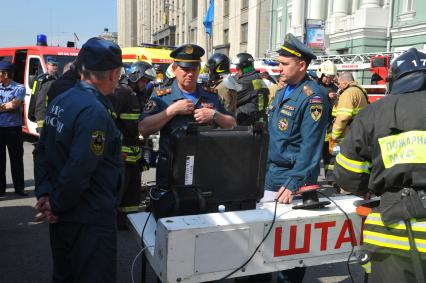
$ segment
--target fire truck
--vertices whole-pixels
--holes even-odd
[[[64,65],[75,60],[78,54],[78,49],[70,47],[58,47],[50,46],[36,45],[34,46],[8,47],[4,48],[0,48],[0,61],[4,60],[12,62],[15,66],[14,79],[15,81],[24,85],[26,90],[25,100],[23,106],[24,123],[23,132],[33,135],[38,136],[36,129],[36,124],[28,119],[28,109],[31,93],[33,83],[37,76],[46,72],[46,64],[48,60],[54,59],[58,64],[58,75],[62,74]]]
[[[369,101],[373,102],[385,96],[386,90],[386,78],[388,77],[391,61],[394,57],[398,56],[400,53],[381,52],[381,53],[344,54],[319,56],[309,65],[308,70],[316,71],[319,68],[320,64],[328,60],[332,61],[336,65],[338,72],[343,72],[345,71],[352,72],[355,78],[367,92],[369,97]]]
[[[140,46],[134,47],[128,47],[122,48],[122,58],[124,63],[127,64],[138,61],[144,61],[150,63],[156,69],[157,75],[157,82],[160,83],[164,80],[164,76],[166,72],[167,68],[173,61],[170,54],[174,47],[169,46],[165,46],[153,44],[142,43]]]

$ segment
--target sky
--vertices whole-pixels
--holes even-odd
[[[67,1],[63,0],[0,0],[2,13],[0,17],[1,21],[0,28],[0,47],[9,47],[31,45],[36,45],[36,38],[38,34],[45,34],[47,37],[48,45],[59,46],[66,46],[66,41],[74,41],[74,31],[80,39],[77,43],[77,47],[81,47],[81,45],[91,37],[100,35],[106,27],[112,32],[117,32],[117,0],[71,0]]]

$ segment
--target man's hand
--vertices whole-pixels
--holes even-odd
[[[277,193],[278,202],[281,203],[288,204],[292,203],[293,198],[292,191],[289,190],[282,186]]]
[[[39,222],[45,219],[51,224],[59,222],[58,221],[58,217],[56,216],[52,213],[50,204],[48,196],[43,196],[41,197],[40,197],[35,206],[35,207],[39,212],[35,217],[35,222]]]
[[[52,209],[50,207],[49,198],[46,194],[45,196],[40,197],[37,202],[35,206],[36,209],[40,212],[45,212],[43,211],[48,210]]]
[[[334,155],[334,148],[336,144],[336,141],[330,138],[329,141],[329,153],[332,155]]]
[[[203,107],[204,108],[195,109],[194,113],[194,117],[197,123],[201,124],[208,123],[214,120],[213,119],[213,118],[215,111],[214,109]]]
[[[193,113],[195,107],[191,100],[187,99],[181,99],[170,105],[166,110],[167,111],[166,113],[171,116],[182,115],[188,115]]]

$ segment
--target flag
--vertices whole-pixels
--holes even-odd
[[[212,33],[212,27],[214,16],[214,0],[210,0],[210,3],[207,11],[204,17],[204,19],[203,23],[205,27],[206,33],[210,35],[211,37]]]

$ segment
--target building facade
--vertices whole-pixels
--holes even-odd
[[[226,54],[232,57],[241,52],[247,52],[256,57],[265,57],[265,52],[270,46],[270,35],[272,8],[272,0],[214,0],[214,16],[212,37],[207,35],[203,24],[204,16],[208,8],[210,0],[117,0],[118,26],[118,44],[123,47],[135,46],[141,43],[151,43],[163,45],[176,46],[186,43],[195,43],[206,49],[208,53],[219,52]]]
[[[346,54],[378,52],[406,49],[411,45],[423,50],[426,42],[426,1],[418,0],[273,0],[272,7],[272,16],[270,50],[276,50],[282,42],[286,33],[291,32],[304,41],[306,19],[313,19],[322,20],[325,25],[325,48],[324,53],[331,54]]]

